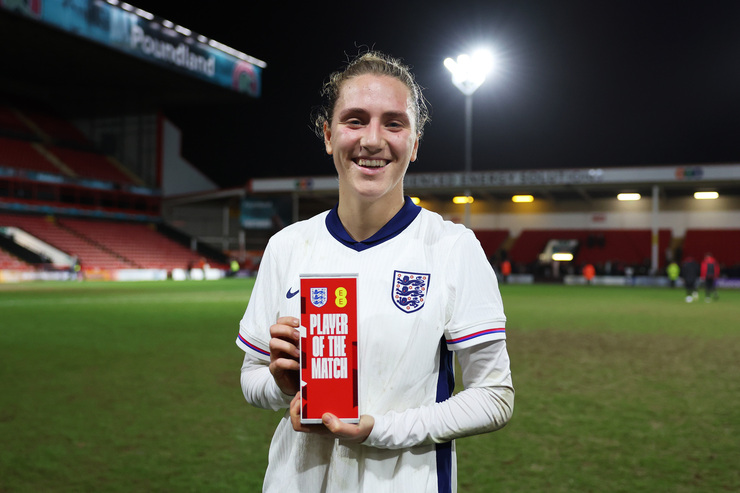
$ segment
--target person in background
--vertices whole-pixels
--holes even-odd
[[[707,253],[701,263],[700,279],[704,283],[705,289],[705,301],[710,302],[718,299],[718,294],[716,290],[716,281],[719,276],[719,266],[715,258],[709,253]]]
[[[593,265],[589,263],[585,265],[582,269],[582,273],[588,285],[591,285],[593,280],[595,276],[595,269]]]
[[[508,283],[512,270],[512,268],[511,264],[509,260],[505,258],[501,263],[501,272],[503,279],[504,283]]]
[[[684,281],[684,285],[686,290],[686,302],[689,303],[698,297],[697,284],[700,274],[700,267],[696,260],[693,257],[689,256],[684,259],[681,269],[681,275]]]
[[[231,259],[230,264],[230,268],[229,272],[228,277],[233,277],[237,275],[240,269],[240,265],[238,261],[235,259]]]
[[[674,260],[666,267],[666,273],[669,280],[670,286],[672,288],[676,287],[676,282],[680,275],[680,267]]]

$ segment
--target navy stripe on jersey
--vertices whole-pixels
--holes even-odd
[[[458,344],[476,338],[498,333],[505,333],[505,328],[494,328],[481,331],[461,337],[453,339],[445,340],[448,345]]]
[[[263,350],[255,345],[246,340],[239,332],[238,336],[238,339],[244,346],[249,348],[260,354],[267,356],[270,356],[270,352]]]
[[[440,366],[438,376],[436,402],[442,402],[451,397],[454,389],[455,383],[453,363],[453,353],[447,349],[444,338],[442,338],[440,345]],[[435,445],[436,455],[438,493],[452,493],[452,441]]]
[[[399,212],[385,225],[381,229],[368,239],[361,241],[354,240],[347,232],[342,224],[337,211],[338,204],[328,214],[325,221],[326,226],[330,234],[338,241],[346,246],[359,252],[380,244],[393,238],[405,230],[418,215],[422,208],[414,204],[407,195],[403,206]]]

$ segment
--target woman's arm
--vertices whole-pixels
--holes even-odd
[[[390,412],[380,416],[373,416],[375,422],[369,437],[363,443],[369,446],[392,449],[410,447],[423,444],[446,442],[456,438],[494,431],[506,425],[512,415],[514,402],[514,391],[511,378],[510,365],[505,340],[498,340],[460,350],[456,353],[462,369],[465,390],[440,403],[399,412]]]
[[[245,357],[241,371],[241,386],[245,399],[251,404],[257,407],[267,409],[276,410],[288,408],[293,397],[294,396],[283,393],[275,381],[269,367],[269,362],[264,361],[249,353],[245,353]]]

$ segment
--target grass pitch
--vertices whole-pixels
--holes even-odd
[[[95,283],[83,282],[0,285],[0,492],[161,492],[260,491],[271,434],[281,414],[252,408],[243,401],[238,382],[242,353],[233,342],[251,291],[252,280],[230,279],[204,282]],[[678,289],[534,285],[502,285],[501,289],[508,318],[507,331],[516,396],[514,418],[499,432],[458,440],[459,492],[711,492],[740,490],[740,444],[740,291],[721,291],[718,303],[686,303]]]

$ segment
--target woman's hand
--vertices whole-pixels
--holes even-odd
[[[300,367],[299,359],[300,353],[299,347],[300,333],[297,329],[300,324],[299,320],[293,317],[281,317],[270,328],[271,339],[269,344],[270,352],[270,360],[269,369],[276,383],[283,393],[290,395],[296,394],[300,389],[300,377],[299,373]]]
[[[352,442],[359,443],[365,441],[371,432],[374,426],[374,417],[367,415],[362,415],[358,424],[345,423],[330,413],[324,413],[322,417],[322,424],[302,424],[300,421],[300,393],[297,393],[291,403],[290,408],[291,423],[295,431],[328,435],[332,435],[336,438]]]

